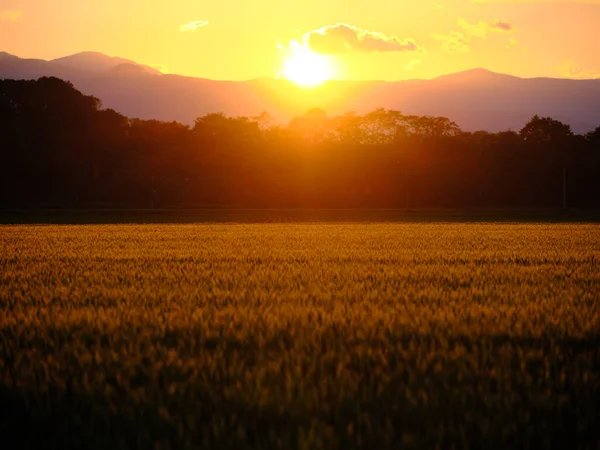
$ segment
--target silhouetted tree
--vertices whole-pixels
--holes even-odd
[[[585,135],[585,139],[593,146],[600,150],[600,126],[595,129],[595,130],[590,132]]]
[[[565,143],[570,138],[573,136],[570,126],[561,122],[548,117],[539,118],[536,114],[520,131],[521,137],[529,143],[540,145],[552,144],[557,145]]]
[[[322,143],[328,139],[330,130],[330,120],[325,111],[319,108],[313,108],[299,116],[295,117],[290,121],[289,126],[290,131],[298,138],[307,143],[313,145]]]

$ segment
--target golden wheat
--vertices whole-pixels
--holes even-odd
[[[0,226],[0,400],[7,408],[0,421],[8,446],[57,448],[367,448],[486,448],[570,446],[590,449],[599,444],[600,360],[600,235],[597,225],[565,224],[279,224]],[[27,425],[31,433],[15,432]]]

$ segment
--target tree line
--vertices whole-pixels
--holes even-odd
[[[568,125],[551,118],[535,116],[519,131],[485,132],[464,132],[448,118],[406,115],[398,111],[379,109],[364,115],[350,113],[333,117],[316,108],[292,119],[286,126],[276,125],[266,112],[256,117],[228,117],[218,112],[199,117],[191,127],[180,123],[128,118],[110,109],[103,109],[98,98],[81,94],[69,82],[46,77],[35,80],[0,80],[0,208],[187,208],[210,207],[280,208],[554,208],[565,207],[587,208],[600,207],[600,126],[586,135],[575,135]]]

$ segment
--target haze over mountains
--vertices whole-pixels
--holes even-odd
[[[409,80],[393,82],[375,81],[330,81],[316,88],[301,88],[286,80],[265,78],[241,82],[212,80],[160,73],[155,69],[126,59],[109,57],[100,53],[86,52],[49,61],[37,59],[23,59],[0,51],[0,79],[36,79],[43,76],[54,76],[72,82],[79,91],[102,99],[104,108],[111,108],[129,117],[193,123],[194,119],[208,113],[222,112],[230,116],[255,116],[266,110],[277,120],[284,121],[313,107],[323,108],[330,116],[352,111],[362,114],[380,108],[399,110],[406,114],[445,116],[456,122],[466,131],[484,130],[492,132],[509,129],[518,130],[535,114],[551,117],[569,124],[575,133],[585,133],[600,125],[600,80],[577,80],[542,78],[523,79],[479,69],[443,76],[430,80]]]

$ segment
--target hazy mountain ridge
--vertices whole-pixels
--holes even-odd
[[[139,64],[134,61],[117,57],[110,57],[98,52],[83,52],[49,61],[51,64],[55,64],[79,70],[86,70],[96,72],[100,72],[113,70],[123,66],[127,66],[136,68],[141,72],[157,75],[161,75],[161,72],[151,67]]]
[[[480,130],[495,131],[507,129],[520,129],[533,114],[549,116],[569,124],[577,134],[590,131],[600,124],[600,80],[577,80],[542,78],[524,79],[509,75],[498,74],[485,69],[476,69],[442,76],[429,80],[409,80],[393,82],[375,81],[330,81],[313,89],[303,89],[285,80],[264,78],[246,81],[221,81],[175,75],[166,75],[153,68],[123,58],[111,57],[96,52],[85,52],[49,61],[34,59],[23,59],[0,51],[0,78],[35,79],[44,76],[54,76],[70,81],[83,93],[96,96],[102,100],[104,107],[114,109],[130,117],[192,123],[195,118],[211,112],[222,112],[228,115],[254,116],[266,110],[279,120],[284,121],[310,108],[318,107],[335,116],[351,110],[361,114],[379,108],[394,109],[410,114],[445,116],[457,122],[466,131]]]

